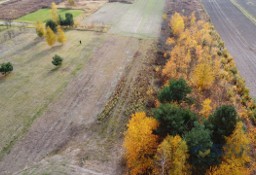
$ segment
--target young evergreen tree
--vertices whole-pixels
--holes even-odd
[[[156,132],[163,137],[164,137],[169,134],[170,135],[174,135],[172,136],[178,135],[182,136],[192,129],[194,126],[194,122],[198,120],[197,115],[192,112],[188,109],[184,109],[174,104],[170,104],[166,103],[167,104],[162,104],[157,108],[153,110],[154,116],[158,121],[160,125]]]

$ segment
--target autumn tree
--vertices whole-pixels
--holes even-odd
[[[209,170],[208,175],[241,175],[250,175],[249,170],[246,166],[246,163],[250,162],[250,156],[249,158],[250,151],[249,140],[244,130],[242,122],[238,122],[234,131],[230,136],[226,138],[226,144],[224,147],[224,152],[223,161],[219,166],[215,166]]]
[[[125,135],[124,141],[125,155],[127,161],[127,165],[130,170],[130,174],[134,175],[141,174],[148,174],[152,171],[153,165],[153,157],[156,151],[157,147],[157,136],[153,134],[153,132],[158,126],[158,122],[153,118],[145,116],[147,115],[143,112],[138,112],[140,113],[135,113],[131,118],[128,124],[128,129]]]
[[[185,141],[179,136],[177,135],[175,136],[167,136],[157,148],[157,152],[155,158],[155,165],[154,174],[161,175],[188,175],[190,174],[188,162],[187,161],[189,156],[188,152],[188,148]]]
[[[45,33],[45,28],[43,23],[38,21],[37,21],[35,26],[36,28],[36,32],[39,37],[43,37]]]
[[[201,90],[208,89],[213,85],[215,78],[213,69],[211,65],[206,63],[199,63],[195,68],[193,72],[192,79],[193,84]]]
[[[169,86],[166,86],[159,92],[158,97],[159,101],[163,103],[168,102],[180,102],[184,100],[191,91],[191,89],[188,85],[184,79],[181,78],[177,80],[173,79],[172,78],[169,82]]]
[[[211,102],[212,101],[208,98],[204,100],[202,104],[202,108],[200,112],[200,114],[207,118],[208,118],[208,117],[211,113],[212,111]]]
[[[170,21],[169,25],[171,28],[174,35],[178,35],[180,34],[184,31],[185,25],[183,17],[178,13],[176,11],[175,13],[172,17]]]
[[[238,166],[235,164],[231,162],[221,162],[223,163],[218,166],[212,167],[211,167],[207,174],[208,175],[250,175],[250,172],[248,168],[242,166]]]
[[[185,77],[185,79],[188,75],[188,68],[191,60],[191,56],[190,54],[184,45],[182,45],[179,43],[180,44],[176,44],[175,46],[172,50],[170,54],[170,58],[171,57],[167,62],[162,71],[162,74],[167,78],[174,78],[179,79],[177,78]]]
[[[63,43],[67,42],[65,41],[67,40],[64,32],[60,26],[58,26],[57,29],[57,40],[58,42],[63,44]]]
[[[52,2],[51,7],[51,12],[52,20],[57,24],[59,24],[59,17],[58,13],[57,6],[54,2]]]
[[[53,32],[49,26],[48,28],[47,26],[46,31],[45,37],[48,44],[50,46],[54,45],[56,41],[56,36],[54,32]]]
[[[184,109],[174,104],[170,104],[166,103],[167,104],[162,104],[157,108],[153,110],[154,116],[158,121],[160,125],[156,132],[163,137],[164,137],[169,134],[170,135],[178,135],[182,136],[183,135],[189,131],[194,127],[194,122],[198,119],[196,115],[188,109]]]
[[[250,148],[249,143],[250,143],[247,135],[244,130],[244,126],[242,122],[238,122],[234,131],[230,136],[226,138],[226,144],[224,147],[224,160],[228,161],[229,160],[236,164],[237,165],[241,164],[242,165],[246,165],[244,164],[250,162],[250,156],[249,158]]]

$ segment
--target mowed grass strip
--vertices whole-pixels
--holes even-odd
[[[51,19],[51,9],[45,8],[47,9],[41,9],[34,12],[21,17],[16,20],[16,21],[23,22],[34,22],[39,21],[44,22],[49,19]],[[58,9],[58,13],[61,17],[65,18],[65,14],[68,13],[74,14],[73,15],[74,18],[82,14],[83,12],[82,10],[78,10],[64,9]]]
[[[14,67],[14,71],[5,77],[1,76],[0,81],[0,158],[9,151],[11,147],[28,129],[36,118],[40,116],[47,108],[50,103],[56,99],[75,75],[84,67],[91,56],[94,50],[104,40],[103,36],[95,33],[78,31],[70,31],[66,33],[68,41],[64,45],[58,44],[50,48],[44,40],[36,39],[37,37],[34,32],[21,35],[15,38],[15,42],[22,42],[24,47],[12,50],[4,55],[0,55],[0,63],[10,61]],[[52,65],[52,57],[57,54],[64,58],[62,65],[58,68]],[[14,40],[5,44],[9,47],[15,47]],[[82,44],[78,43],[81,39]]]

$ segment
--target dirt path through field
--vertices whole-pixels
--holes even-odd
[[[203,3],[214,25],[224,41],[229,51],[234,58],[239,71],[245,80],[248,87],[252,96],[256,98],[256,81],[255,77],[256,73],[256,26],[247,18],[228,0],[201,0]]]

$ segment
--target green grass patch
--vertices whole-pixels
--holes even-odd
[[[0,32],[1,32],[7,29],[6,26],[0,25]]]
[[[44,22],[49,19],[51,18],[51,9],[45,8],[47,9],[41,9],[32,13],[28,14],[17,19],[16,21],[25,22],[33,22],[40,21]],[[62,17],[64,18],[66,13],[70,13],[74,15],[73,16],[74,18],[82,14],[83,12],[82,10],[78,10],[64,9],[58,9],[58,14]]]

